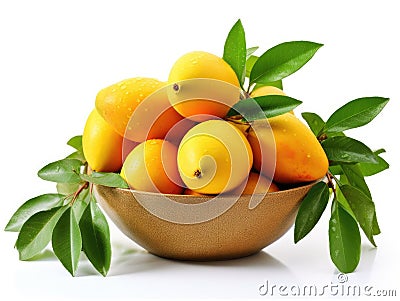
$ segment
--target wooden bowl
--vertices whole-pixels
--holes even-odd
[[[232,196],[225,196],[214,199],[210,196],[166,195],[125,189],[113,188],[97,185],[93,189],[100,206],[123,233],[149,252],[159,256],[173,259],[198,261],[232,259],[250,255],[258,252],[281,237],[293,225],[299,205],[306,194],[316,182],[299,187],[261,195],[259,201],[254,202],[250,194],[238,197]]]

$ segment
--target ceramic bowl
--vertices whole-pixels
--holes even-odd
[[[94,186],[94,193],[100,205],[113,222],[123,233],[152,254],[172,259],[201,261],[231,259],[247,256],[258,252],[278,239],[290,229],[294,222],[299,205],[306,194],[315,183],[311,183],[303,186],[266,194],[254,203],[251,195],[221,197],[214,199],[210,196],[165,195],[161,194],[137,191],[128,189],[111,188],[98,185]]]

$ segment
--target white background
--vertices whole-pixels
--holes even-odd
[[[102,88],[125,78],[143,76],[166,80],[171,66],[180,55],[193,50],[202,50],[221,55],[226,34],[237,19],[241,18],[246,31],[248,46],[259,46],[263,50],[288,40],[309,40],[325,44],[305,67],[284,81],[286,93],[304,102],[297,112],[314,111],[326,118],[338,107],[348,101],[362,96],[383,96],[392,98],[380,116],[365,128],[347,133],[366,142],[373,149],[384,147],[388,151],[384,156],[391,165],[391,169],[368,180],[376,205],[382,232],[376,239],[378,249],[371,248],[364,236],[361,261],[356,271],[348,276],[348,285],[369,285],[377,289],[396,289],[399,296],[399,248],[398,244],[399,212],[398,182],[399,176],[399,77],[398,12],[394,1],[171,1],[2,1],[0,5],[0,36],[1,168],[0,229],[4,228],[10,216],[28,198],[54,190],[54,185],[37,179],[36,173],[39,168],[68,154],[71,150],[65,143],[68,138],[81,133],[86,117],[93,107],[96,94]],[[324,215],[321,221],[308,237],[294,246],[292,231],[257,255],[239,260],[207,263],[176,262],[158,258],[142,251],[112,226],[113,260],[108,278],[97,275],[86,261],[81,264],[77,278],[72,278],[50,252],[40,261],[20,262],[14,244],[17,234],[0,231],[1,299],[11,294],[7,299],[63,300],[92,298],[102,300],[157,298],[260,298],[257,288],[268,280],[271,285],[327,285],[337,282],[337,271],[329,259],[327,234],[328,216]]]

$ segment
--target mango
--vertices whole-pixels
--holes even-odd
[[[119,134],[133,141],[140,142],[150,139],[163,139],[175,124],[183,119],[181,115],[176,112],[169,102],[166,89],[162,89],[167,83],[151,78],[136,77],[121,81],[103,89],[96,95],[96,108],[99,113],[115,130]]]
[[[171,69],[168,80],[169,86],[169,99],[172,105],[179,114],[196,122],[200,122],[218,117],[223,118],[229,110],[240,98],[240,85],[237,77],[230,65],[221,58],[213,54],[202,51],[194,51],[186,54],[179,58],[174,64]]]
[[[254,157],[254,168],[268,177],[274,169],[273,180],[278,183],[288,184],[292,184],[315,181],[324,177],[328,169],[329,164],[326,155],[319,142],[308,127],[292,114],[287,113],[285,114],[268,119],[269,125],[265,122],[255,122],[247,137],[252,148]]]
[[[123,137],[118,134],[99,114],[95,108],[90,114],[85,125],[82,138],[82,144],[84,155],[91,169],[100,172],[115,172],[120,170],[122,166],[122,151]]]

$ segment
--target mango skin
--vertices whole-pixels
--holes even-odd
[[[82,137],[82,144],[84,155],[91,169],[100,172],[116,172],[120,170],[122,166],[122,151],[123,137],[118,134],[99,114],[95,108],[90,114],[85,125]]]
[[[99,91],[96,97],[95,106],[99,114],[103,117],[106,122],[110,124],[119,135],[124,136],[133,113],[142,101],[150,95],[165,85],[165,83],[153,78],[135,77],[137,78],[129,78],[109,86]],[[134,137],[127,136],[128,139],[135,141]],[[163,138],[161,137],[149,137],[152,138]]]
[[[279,183],[286,184],[292,184],[315,181],[324,177],[329,167],[329,163],[325,153],[319,142],[309,128],[296,117],[289,113],[288,113],[268,119],[270,130],[263,121],[260,126],[255,122],[247,137],[253,150],[254,158],[254,168],[263,173],[267,172],[273,168],[274,154],[276,154],[275,159],[276,162],[273,180]]]
[[[168,80],[170,87],[174,87],[176,83],[179,87],[179,92],[171,93],[169,99],[176,111],[184,117],[200,122],[208,120],[215,116],[222,118],[226,115],[230,108],[239,100],[240,94],[240,84],[234,71],[229,64],[225,62],[222,58],[210,53],[202,51],[194,51],[185,54],[178,59],[174,64],[171,69]],[[217,81],[204,81],[204,79],[211,79]],[[204,84],[204,88],[200,86]]]

